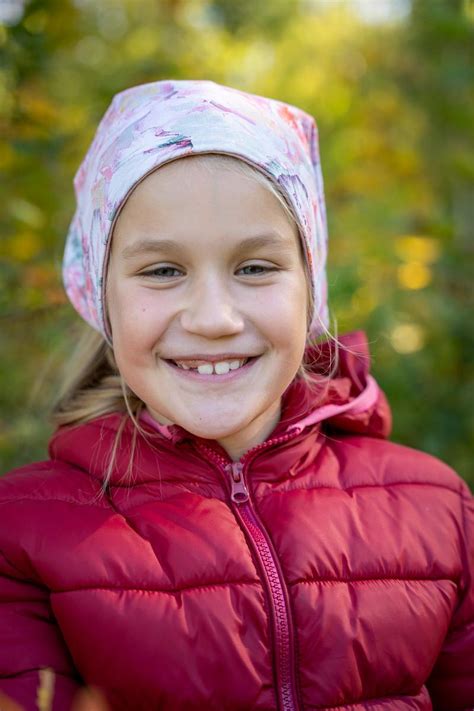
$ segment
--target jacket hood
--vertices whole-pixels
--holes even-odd
[[[379,438],[387,438],[391,429],[391,412],[384,394],[370,373],[370,357],[366,334],[360,330],[339,337],[336,372],[328,379],[335,360],[335,345],[329,340],[305,351],[305,361],[311,384],[299,379],[292,382],[282,396],[282,412],[280,420],[261,448],[270,447],[274,440],[287,437],[303,451],[305,441],[311,445],[319,431],[363,435]],[[195,436],[178,425],[163,426],[158,423],[147,413],[143,413],[140,423],[146,435],[137,436],[135,445],[132,444],[135,425],[120,412],[99,418],[78,426],[60,427],[50,441],[49,452],[52,459],[64,460],[102,478],[108,464],[117,434],[121,430],[120,446],[117,446],[115,472],[111,480],[120,481],[129,469],[130,453],[135,448],[139,457],[144,455],[144,449],[152,447],[157,458],[166,451],[166,461],[174,460],[174,467],[182,467],[183,445],[190,453],[194,441],[211,447],[226,457],[225,450],[216,442]]]
[[[337,351],[337,366],[334,374],[328,382],[327,376],[331,371],[335,358],[336,347],[330,340],[306,351],[305,360],[314,379],[322,378],[320,398],[303,382],[296,382],[290,398],[296,402],[300,399],[307,404],[304,416],[289,424],[290,429],[302,430],[317,423],[325,423],[326,427],[344,432],[385,438],[389,436],[392,424],[391,411],[384,393],[370,373],[371,362],[367,337],[363,331],[354,331],[339,338],[339,347]]]

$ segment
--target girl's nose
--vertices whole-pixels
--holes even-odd
[[[235,301],[228,292],[224,285],[208,279],[190,297],[187,306],[181,311],[181,325],[186,331],[211,338],[217,338],[238,333],[244,329],[244,320]]]

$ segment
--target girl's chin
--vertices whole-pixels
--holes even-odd
[[[234,459],[237,453],[241,453],[264,441],[274,429],[280,417],[280,404],[278,400],[273,407],[261,412],[260,410],[234,413],[215,413],[211,416],[207,413],[196,413],[195,417],[184,417],[178,424],[196,437],[217,441],[225,448]]]
[[[178,411],[175,415],[169,411],[165,416],[150,403],[147,406],[148,413],[159,423],[163,425],[170,425],[174,424],[178,425],[197,437],[208,439],[221,439],[237,435],[248,426],[248,422],[252,420],[252,413],[249,413],[248,418],[242,418],[242,413],[241,409],[238,413],[221,413],[215,409],[212,413],[208,409],[202,412],[198,409],[195,413],[188,411],[183,418]]]
[[[241,423],[234,426],[230,425],[223,427],[221,422],[220,427],[216,427],[216,422],[211,425],[207,426],[200,422],[201,423],[187,422],[180,425],[189,432],[194,435],[201,438],[220,441],[230,438],[238,437],[245,429],[245,424]]]

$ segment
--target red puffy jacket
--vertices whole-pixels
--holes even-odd
[[[34,711],[39,668],[50,667],[56,672],[55,711],[66,711],[79,684],[98,685],[106,694],[112,709],[127,711],[185,711],[306,710],[349,707],[374,711],[410,709],[466,709],[474,707],[474,587],[473,502],[467,487],[449,467],[429,455],[386,441],[391,419],[384,396],[368,373],[369,360],[364,335],[358,332],[341,339],[353,352],[341,351],[340,369],[319,406],[305,405],[305,385],[294,382],[284,394],[282,419],[270,437],[233,463],[218,443],[193,436],[174,425],[164,435],[145,422],[146,436],[139,436],[131,476],[128,472],[133,425],[125,427],[108,491],[101,497],[101,484],[121,416],[107,416],[78,427],[60,429],[51,441],[50,460],[24,467],[0,480],[0,690]]]

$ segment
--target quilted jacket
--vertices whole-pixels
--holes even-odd
[[[31,711],[35,711],[39,669],[49,667],[55,671],[54,711],[68,711],[75,692],[83,684],[100,686],[116,711],[272,711],[306,711],[345,708],[384,711],[444,709],[453,711],[474,708],[474,508],[468,487],[447,465],[424,453],[387,441],[391,417],[385,398],[370,374],[366,340],[360,331],[342,339],[352,352],[341,351],[339,370],[316,408],[303,382],[294,382],[284,394],[282,419],[267,440],[233,462],[216,442],[195,437],[177,426],[156,429],[148,418],[138,438],[130,471],[133,425],[124,426],[109,487],[102,495],[103,477],[122,416],[115,413],[76,427],[60,428],[50,443],[50,460],[22,467],[0,480],[0,689]],[[314,369],[325,369],[326,349]]]

